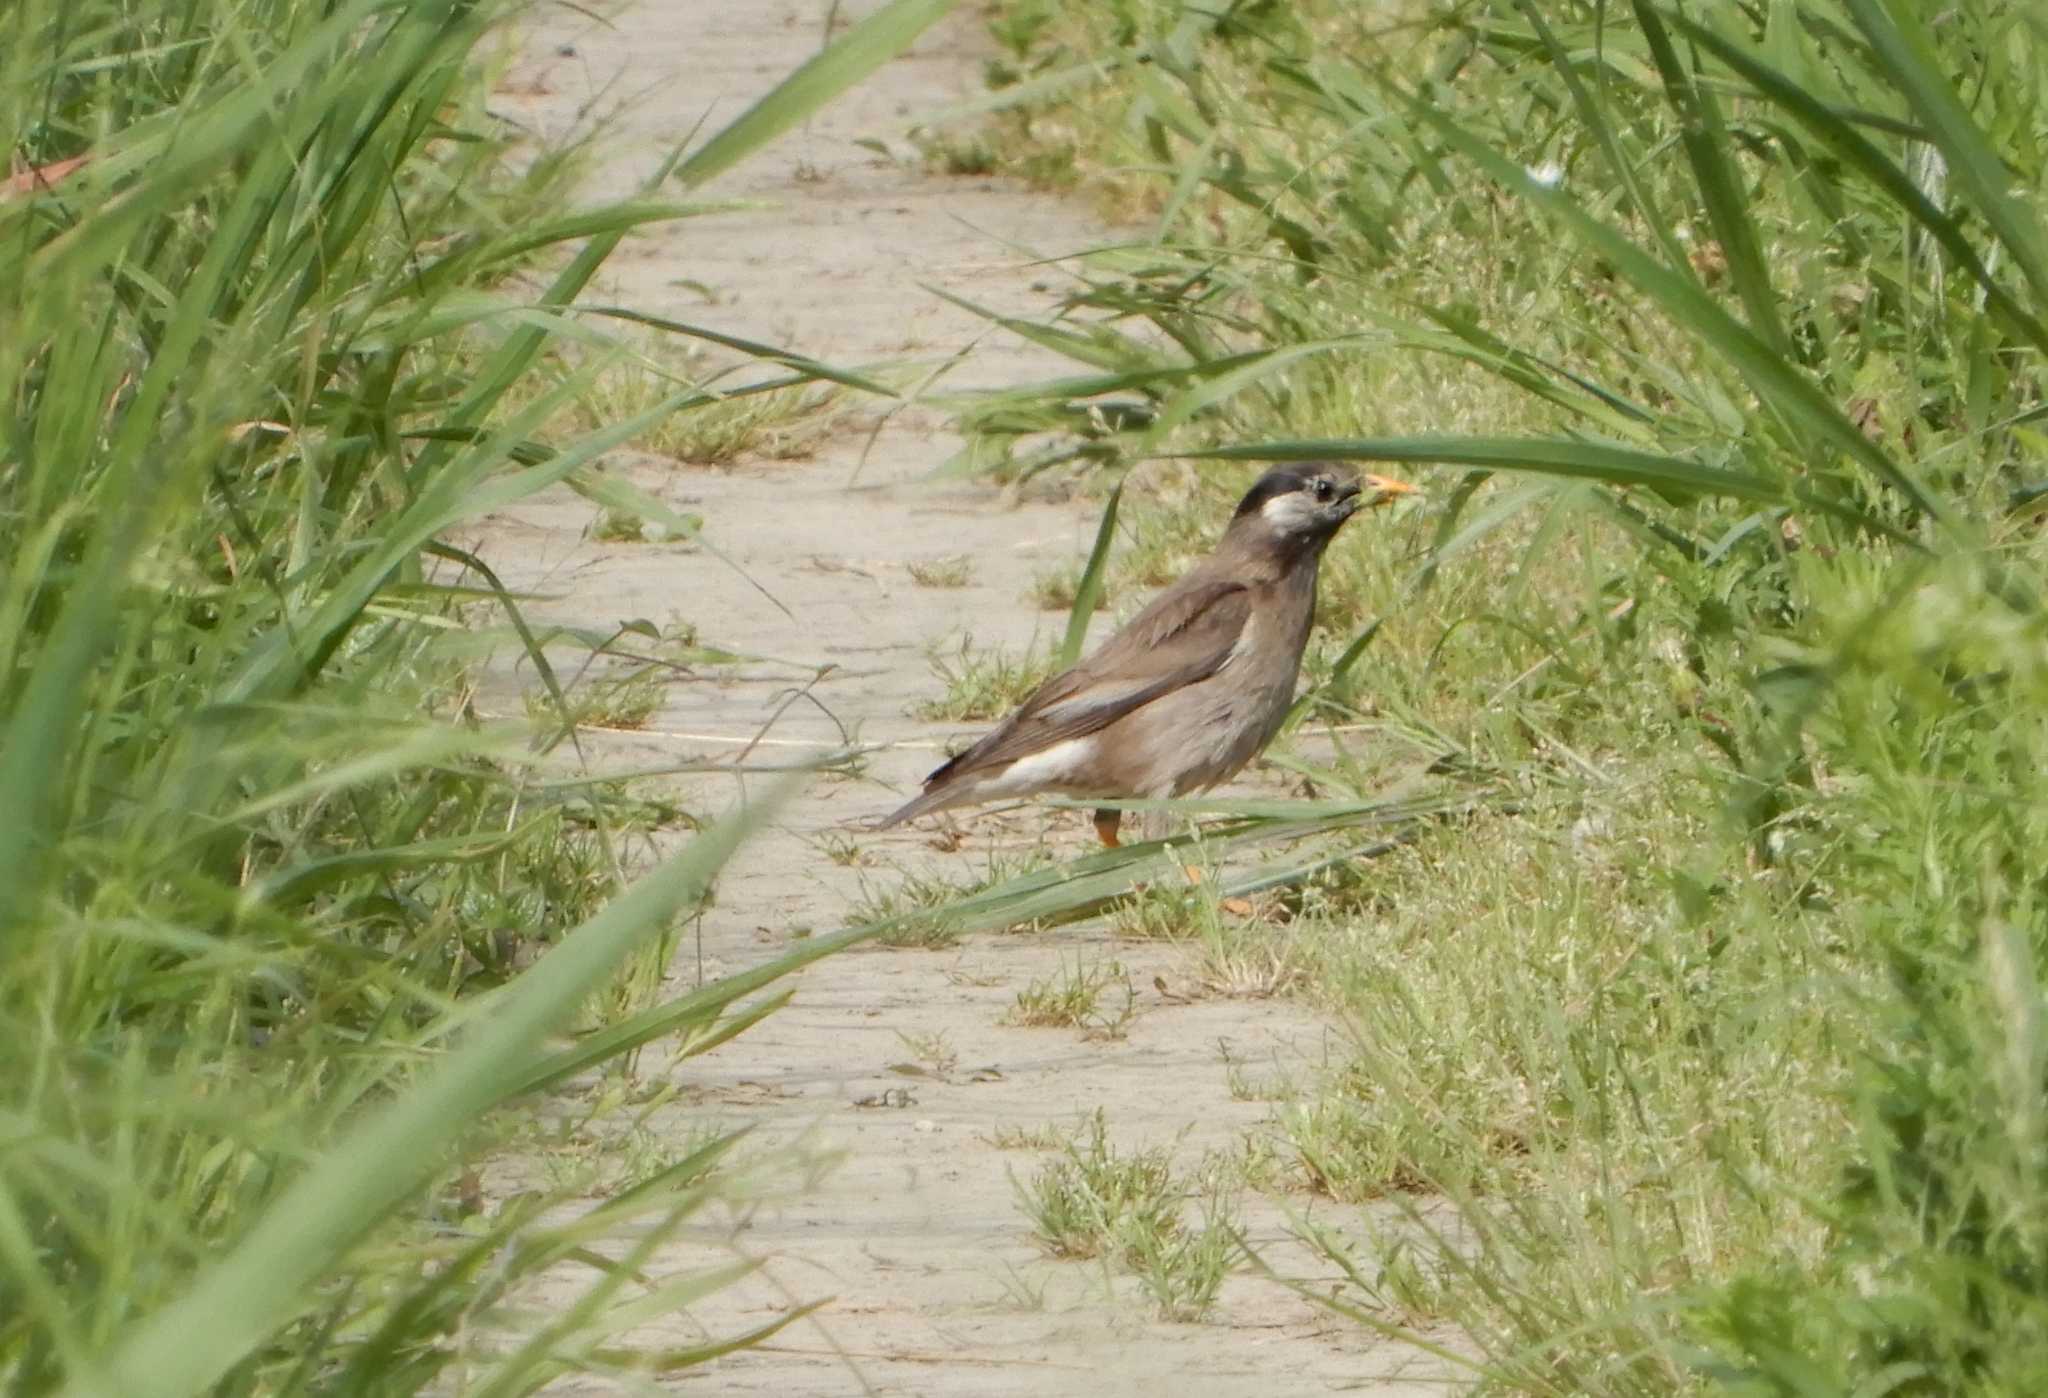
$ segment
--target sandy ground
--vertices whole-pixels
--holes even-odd
[[[1261,1077],[1303,1073],[1331,1053],[1331,1028],[1287,1001],[1201,996],[1187,954],[1158,943],[1116,945],[1102,929],[978,937],[945,951],[860,950],[805,972],[794,1002],[729,1047],[675,1069],[692,1105],[667,1120],[676,1133],[745,1121],[764,1152],[791,1144],[844,1156],[816,1187],[754,1211],[739,1239],[764,1270],[675,1320],[656,1338],[674,1344],[761,1324],[796,1299],[836,1298],[765,1345],[694,1371],[677,1386],[759,1394],[1442,1393],[1456,1387],[1442,1363],[1323,1313],[1277,1283],[1241,1274],[1202,1324],[1164,1323],[1132,1284],[1094,1264],[1051,1261],[1033,1243],[1012,1182],[1038,1169],[1038,1154],[996,1147],[1001,1132],[1073,1125],[1099,1107],[1119,1148],[1168,1143],[1186,1165],[1256,1129],[1271,1105],[1230,1095],[1225,1056]],[[756,964],[805,931],[844,926],[865,885],[887,889],[909,867],[974,879],[997,850],[1084,846],[1080,813],[1027,811],[970,821],[956,849],[925,828],[870,835],[857,828],[910,793],[953,730],[909,717],[914,701],[939,693],[927,651],[948,640],[1020,648],[1064,624],[1028,600],[1034,572],[1085,552],[1095,521],[1084,504],[1006,503],[988,488],[926,479],[959,444],[934,412],[849,418],[808,460],[709,470],[627,459],[618,466],[671,504],[703,514],[711,540],[754,581],[699,548],[595,541],[592,504],[562,491],[495,516],[472,538],[513,586],[550,594],[539,616],[605,630],[624,618],[688,619],[710,640],[780,659],[676,683],[644,732],[593,738],[592,760],[615,769],[735,755],[818,665],[836,667],[768,729],[755,758],[780,761],[858,738],[880,744],[865,779],[822,779],[727,871],[701,932],[704,975]],[[1020,252],[1065,253],[1107,236],[1086,207],[998,182],[937,176],[854,143],[879,137],[898,149],[910,118],[975,92],[984,42],[969,6],[902,59],[705,193],[770,205],[671,225],[620,250],[599,297],[845,363],[934,362],[974,344],[958,383],[1009,384],[1059,367],[932,296],[931,285],[1019,313],[1042,308],[1058,275]],[[828,0],[643,0],[602,24],[565,7],[541,12],[524,61],[493,102],[505,114],[557,135],[593,106],[625,105],[600,186],[625,191],[701,121],[718,126],[818,48]],[[1017,991],[1079,958],[1121,961],[1138,990],[1137,1017],[1121,1040],[1003,1024]],[[1313,1282],[1329,1271],[1288,1239],[1287,1216],[1312,1200],[1249,1200],[1243,1221],[1275,1267]],[[976,560],[969,586],[946,590],[915,586],[907,564],[965,552]],[[737,795],[737,778],[718,775],[677,787],[690,809],[715,812]],[[485,697],[503,709],[533,677],[500,669]],[[673,976],[679,990],[696,980],[698,948],[687,945]],[[861,863],[828,858],[852,841]]]

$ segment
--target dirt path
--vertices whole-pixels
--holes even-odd
[[[817,1188],[756,1212],[741,1239],[764,1273],[700,1306],[692,1319],[717,1334],[761,1323],[796,1298],[836,1297],[816,1316],[686,1382],[737,1394],[1444,1393],[1442,1366],[1329,1317],[1272,1282],[1235,1276],[1203,1324],[1166,1324],[1131,1284],[1092,1264],[1050,1262],[1032,1242],[1011,1181],[1034,1173],[1039,1156],[993,1145],[1001,1133],[1070,1126],[1099,1107],[1119,1148],[1170,1143],[1184,1162],[1233,1144],[1271,1109],[1230,1095],[1224,1053],[1266,1078],[1322,1061],[1327,1028],[1286,1001],[1166,996],[1193,974],[1183,955],[1161,944],[1112,945],[1106,933],[1071,930],[1040,936],[984,936],[943,952],[867,949],[806,972],[793,1005],[686,1071],[693,1106],[673,1118],[678,1134],[715,1120],[755,1124],[758,1140],[846,1152]],[[907,716],[914,700],[938,693],[926,648],[949,635],[1016,649],[1062,625],[1027,600],[1033,572],[1086,551],[1093,514],[1081,506],[1005,505],[983,486],[933,487],[920,479],[957,446],[935,414],[902,413],[869,442],[873,417],[842,425],[811,459],[706,471],[628,462],[638,484],[707,518],[709,535],[795,615],[787,615],[710,554],[667,545],[601,543],[587,536],[595,509],[564,491],[493,518],[480,541],[509,584],[553,593],[542,615],[602,629],[628,617],[687,618],[712,642],[834,669],[802,703],[773,725],[768,752],[837,745],[842,725],[883,744],[865,781],[822,780],[727,872],[702,932],[703,971],[709,976],[759,962],[803,930],[843,926],[865,880],[888,888],[906,867],[975,878],[996,849],[1083,843],[1080,814],[1032,812],[975,822],[957,852],[933,849],[927,831],[864,835],[854,827],[911,791],[949,730]],[[973,92],[983,47],[970,6],[821,118],[708,193],[775,201],[775,208],[690,221],[629,244],[611,265],[607,298],[850,364],[938,360],[978,337],[982,325],[921,289],[934,284],[1006,310],[1042,307],[1048,274],[1004,243],[1061,253],[1102,238],[1085,207],[987,180],[935,177],[853,143],[863,136],[899,141],[907,118]],[[626,98],[622,159],[601,182],[625,190],[701,119],[724,121],[818,47],[827,0],[643,0],[603,27],[564,8],[550,10],[495,106],[554,133],[588,104]],[[676,686],[644,733],[601,741],[603,762],[636,767],[736,754],[802,671],[760,664]],[[1138,1017],[1119,1041],[1001,1024],[1018,990],[1081,956],[1122,961],[1138,989]],[[1011,340],[982,339],[959,383],[1007,384],[1054,368]],[[1280,1267],[1316,1274],[1308,1255],[1287,1245],[1284,1210],[1254,1199],[1243,1218]],[[963,553],[976,559],[967,587],[917,587],[907,563]],[[725,776],[682,788],[691,809],[721,809],[736,791]],[[918,1058],[906,1038],[928,1048],[922,1077],[898,1070]],[[698,972],[688,947],[674,978],[686,986]],[[851,837],[864,864],[827,857]],[[680,1344],[697,1333],[679,1320],[663,1339]],[[517,703],[502,676],[494,702]]]

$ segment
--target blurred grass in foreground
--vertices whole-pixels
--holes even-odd
[[[666,1003],[650,1003],[677,926],[760,808],[709,829],[672,863],[615,900],[640,807],[536,771],[529,730],[480,727],[450,637],[496,618],[546,660],[487,565],[438,540],[451,527],[560,481],[688,533],[695,525],[591,469],[600,454],[685,410],[817,382],[875,386],[762,346],[773,376],[712,392],[685,382],[565,441],[535,435],[605,367],[619,310],[579,316],[575,302],[613,247],[636,228],[705,207],[673,198],[743,158],[908,44],[947,0],[886,4],[632,201],[590,208],[566,200],[577,150],[526,151],[486,108],[488,53],[517,4],[449,0],[19,1],[0,16],[0,506],[0,792],[0,1377],[15,1394],[526,1392],[563,1371],[667,1372],[754,1336],[649,1352],[626,1332],[733,1278],[746,1262],[665,1278],[648,1263],[680,1224],[746,1183],[720,1166],[732,1139],[701,1142],[574,1218],[567,1190],[519,1197],[483,1212],[472,1183],[426,1194],[492,1138],[492,1107],[600,1067],[656,1038],[702,1052],[776,1006],[750,996],[841,938]],[[574,1273],[547,1316],[517,1310],[534,1277]],[[583,347],[580,373],[533,377],[558,337]]]
[[[2018,1393],[2048,1390],[2048,1052],[2041,1029],[2048,944],[2048,654],[2040,512],[2048,489],[2048,20],[2037,5],[1873,0],[1721,6],[1475,3],[1212,5],[1175,0],[1003,0],[991,22],[1006,50],[971,118],[988,165],[1029,175],[1057,159],[1136,225],[1126,241],[1061,263],[1072,287],[1052,317],[1004,323],[1076,361],[1074,376],[961,404],[978,437],[957,465],[1019,477],[1081,466],[1123,483],[1120,600],[1198,546],[1256,460],[1326,456],[1427,466],[1430,509],[1355,526],[1330,559],[1325,612],[1338,640],[1310,663],[1332,744],[1279,759],[1325,795],[1484,788],[1490,807],[1321,878],[1289,926],[1317,995],[1352,1027],[1352,1059],[1270,1126],[1305,1189],[1379,1206],[1309,1230],[1348,1280],[1338,1303],[1368,1325],[1462,1331],[1492,1387],[1532,1393]]]

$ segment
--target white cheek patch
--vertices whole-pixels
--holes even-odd
[[[1311,522],[1316,512],[1316,507],[1306,491],[1291,491],[1270,498],[1261,505],[1259,512],[1262,518],[1279,530],[1299,529]]]

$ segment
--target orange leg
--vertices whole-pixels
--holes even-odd
[[[1094,828],[1101,842],[1105,847],[1113,849],[1121,847],[1118,835],[1122,812],[1116,809],[1098,808],[1093,815]]]

